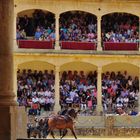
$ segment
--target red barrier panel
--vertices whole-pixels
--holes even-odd
[[[123,51],[128,50],[138,50],[138,43],[120,43],[108,42],[104,42],[104,50],[121,50]]]
[[[19,40],[17,41],[19,48],[25,48],[29,49],[27,48],[31,49],[29,48],[36,49],[53,49],[54,47],[53,46],[53,42],[51,41],[45,41],[31,40]]]
[[[65,49],[78,50],[96,50],[96,43],[88,42],[78,42],[66,41],[62,41],[61,44],[61,49]]]

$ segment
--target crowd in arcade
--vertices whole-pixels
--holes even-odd
[[[38,115],[45,111],[53,111],[54,106],[55,102],[55,98],[54,83],[55,79],[53,71],[49,72],[46,69],[44,72],[35,70],[36,71],[28,70],[24,70],[22,71],[18,70],[17,77],[18,90],[17,91],[17,101],[20,106],[24,106],[29,109],[29,114]],[[120,72],[114,73],[116,72],[111,72],[107,72],[102,74],[102,96],[103,114],[128,114],[132,115],[137,114],[138,104],[139,81],[138,77],[132,77],[125,71],[124,73]],[[81,114],[88,115],[96,115],[97,99],[97,71],[87,73],[87,74],[82,71],[64,71],[61,76],[60,83],[60,103],[61,109],[72,108],[76,108],[81,110]]]
[[[29,114],[36,115],[42,114],[41,113],[41,111],[52,111],[54,107],[55,100],[54,91],[54,83],[55,77],[53,71],[49,72],[46,70],[44,72],[35,70],[33,72],[30,68],[29,70],[24,69],[23,71],[19,70],[18,69],[17,76],[17,101],[20,107],[21,106],[25,106]]]
[[[111,14],[103,16],[102,21],[102,38],[103,42],[125,42],[129,43],[132,42],[137,43],[139,40],[139,18],[133,15],[120,13],[115,13]]]
[[[76,12],[67,12],[61,15],[60,22],[60,40],[65,41],[74,41],[91,42],[96,42],[97,40],[97,22],[96,17],[91,14],[83,12],[78,12],[74,11]]]
[[[133,115],[134,111],[137,115],[138,100],[139,88],[139,80],[137,76],[132,78],[127,72],[128,71],[124,71],[124,73],[121,73],[120,71],[116,73],[114,72],[107,72],[102,74],[102,102],[104,110],[104,112],[110,113],[123,114],[128,114]]]
[[[26,39],[31,37],[31,39],[40,40],[54,40],[55,38],[55,26],[54,22],[55,24],[54,14],[53,14],[49,12],[45,12],[41,10],[33,10],[35,11],[31,14],[33,15],[29,17],[26,15],[19,17],[17,17],[16,27],[17,25],[16,38],[19,39]]]
[[[124,73],[118,72],[119,73],[111,72],[107,72],[102,74],[102,97],[103,113],[106,114],[132,114],[137,112],[138,102],[139,82],[138,77],[133,78],[129,75],[128,75],[126,71]],[[72,71],[67,71],[69,72],[63,72],[62,78],[61,81],[61,106],[78,107],[86,114],[96,114],[97,100],[97,73],[95,70],[93,73],[91,72],[87,75],[82,71],[78,74],[77,70],[72,73]]]
[[[97,40],[97,20],[96,16],[93,15],[85,12],[77,11],[69,11],[71,12],[67,12],[60,15],[59,24],[59,31],[60,41],[72,41],[91,42],[96,42]],[[135,42],[135,43],[139,41],[139,22],[138,17],[129,14],[123,13],[114,13],[103,16],[101,21],[102,31],[102,41],[105,42]],[[27,17],[29,16],[25,15],[22,17],[17,17],[17,39],[27,39],[27,37],[34,37],[31,39],[40,40],[46,40],[50,41],[50,40],[54,41],[55,39],[55,17],[53,13],[42,11],[44,10],[36,10],[32,13],[32,17]]]

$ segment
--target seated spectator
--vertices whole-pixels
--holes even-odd
[[[36,96],[35,95],[32,99],[33,104],[34,103],[38,103],[39,101],[38,97]]]
[[[40,39],[42,34],[43,34],[40,29],[40,27],[37,27],[35,34],[35,40],[39,40]]]
[[[72,107],[73,100],[72,99],[70,95],[66,98],[66,103],[68,107]]]
[[[51,107],[50,98],[47,96],[46,96],[45,101],[45,111],[50,111],[50,105]]]
[[[134,116],[138,115],[138,112],[134,110],[131,110],[129,113],[130,116]]]
[[[46,107],[45,106],[45,99],[42,95],[39,99],[40,109],[44,108],[43,109]]]
[[[86,110],[87,108],[87,103],[86,96],[83,94],[81,98],[81,110]]]
[[[23,28],[20,32],[20,39],[27,39],[25,30]]]
[[[44,34],[41,34],[39,38],[40,39],[36,39],[42,41],[46,40],[46,38]],[[38,35],[34,35],[36,36]],[[39,37],[35,37],[37,38]]]

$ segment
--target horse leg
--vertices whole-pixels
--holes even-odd
[[[45,138],[49,135],[50,131],[50,129],[45,130],[47,129],[45,128],[43,128],[42,133],[43,138]]]
[[[62,132],[60,128],[59,133],[60,131],[60,138],[62,136]]]
[[[31,132],[30,128],[27,132],[27,137],[30,138]]]
[[[41,131],[39,131],[38,136],[40,139],[41,137]]]
[[[76,140],[77,138],[73,128],[70,128],[71,131],[75,138]]]
[[[61,139],[67,134],[68,130],[66,129],[63,130],[63,136],[62,134]]]
[[[52,129],[51,131],[50,131],[53,138],[55,139],[54,134]]]

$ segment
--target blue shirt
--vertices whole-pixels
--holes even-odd
[[[40,32],[35,32],[35,39],[38,40],[39,40],[40,37],[42,33]]]

